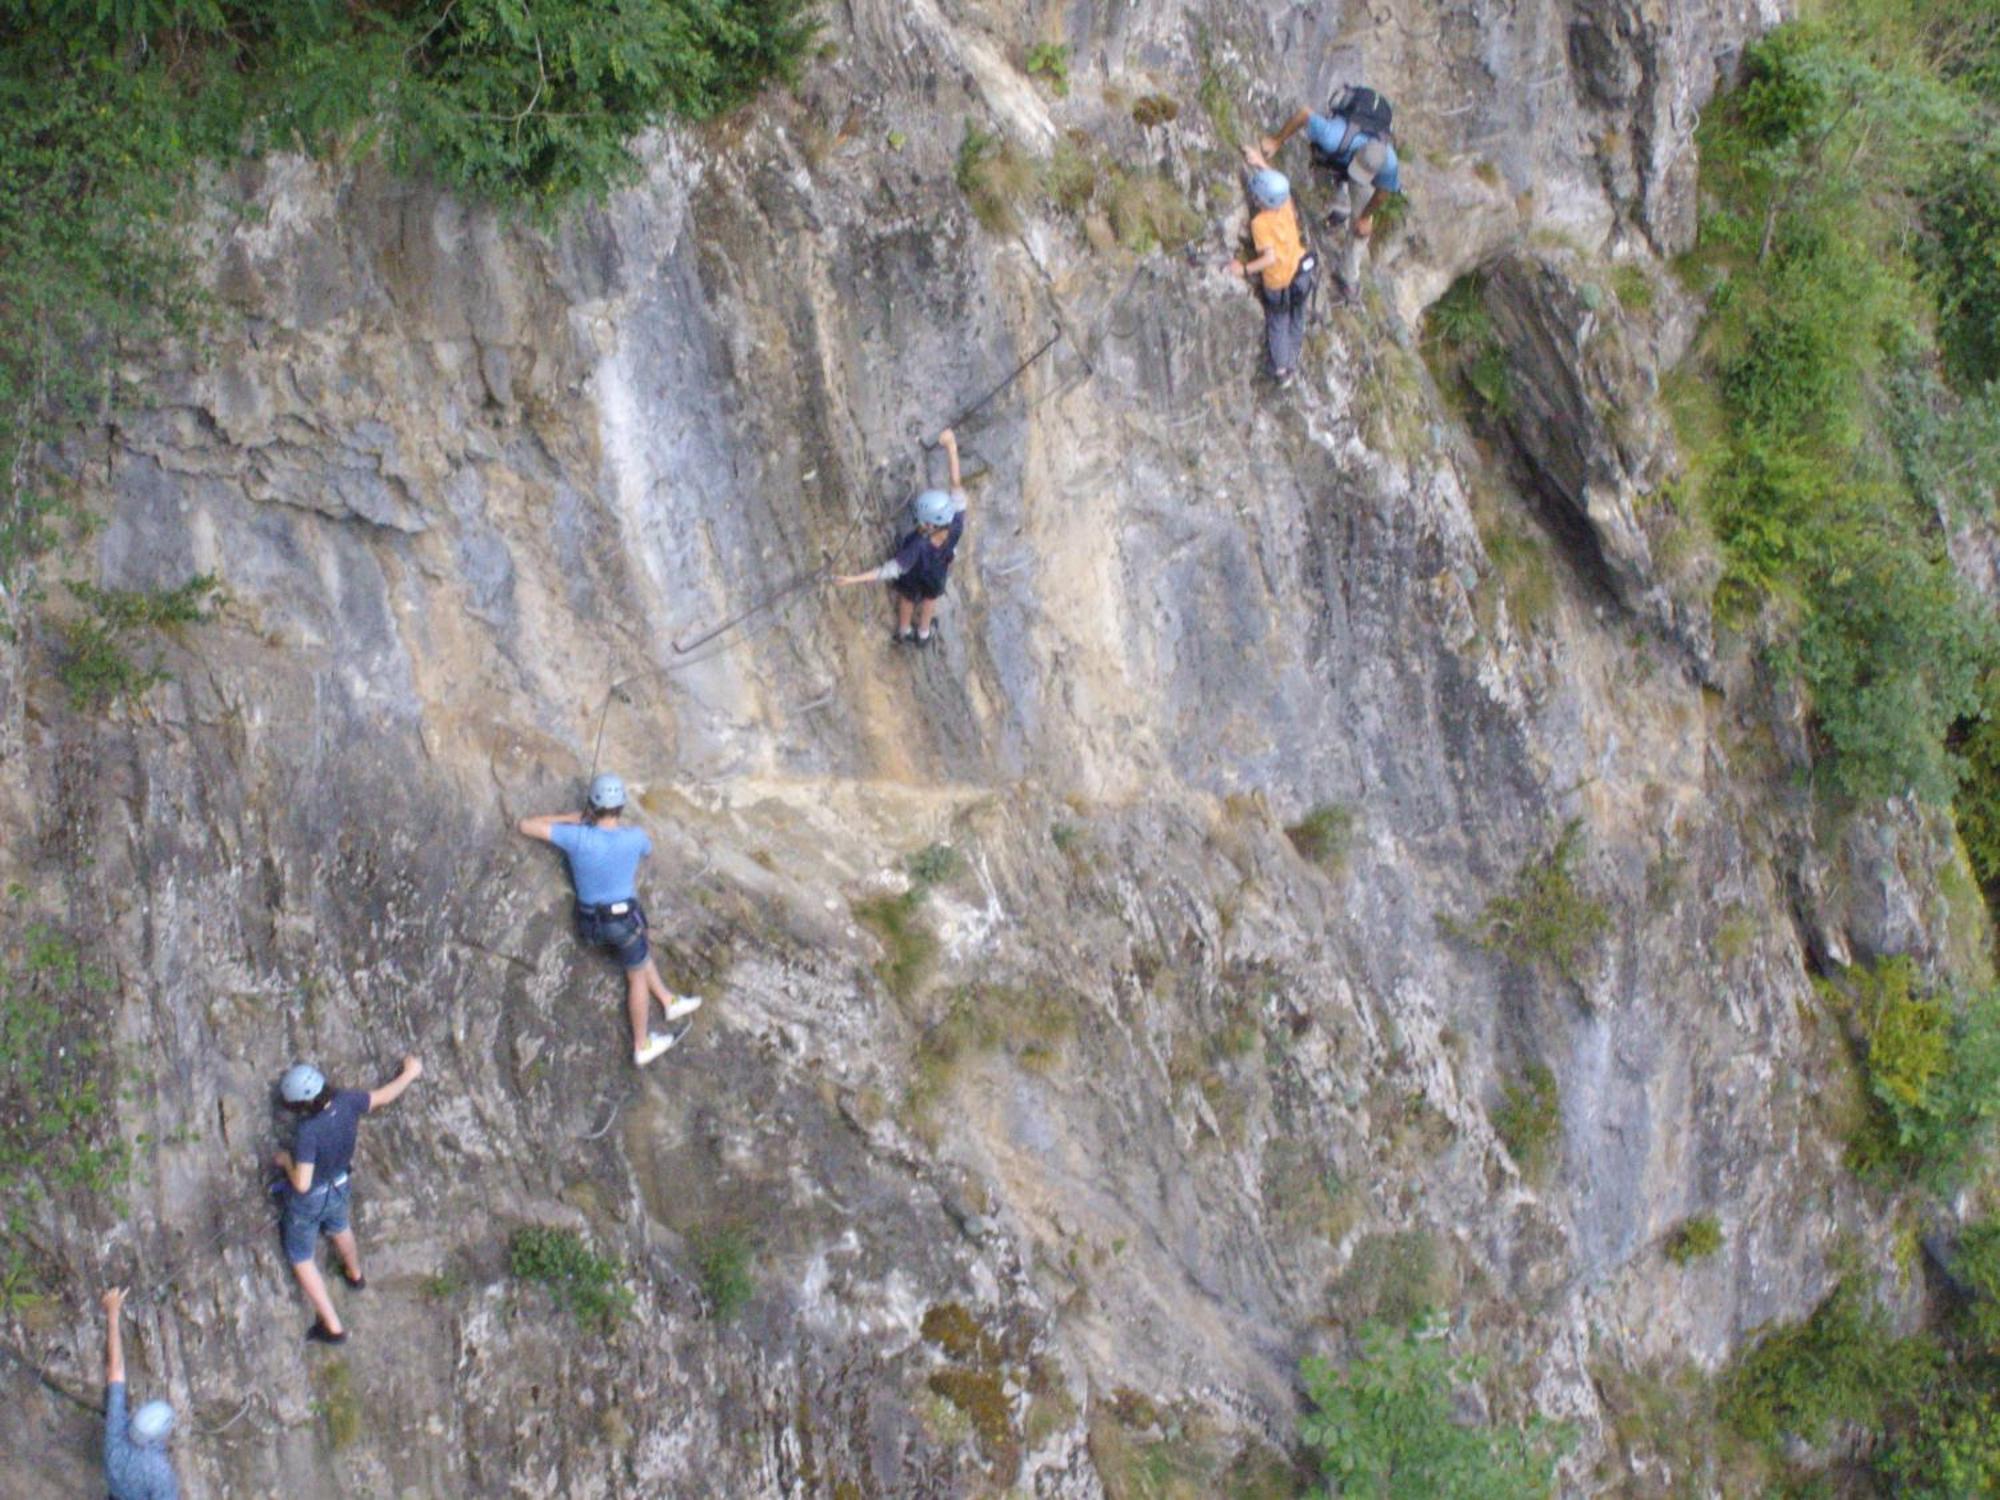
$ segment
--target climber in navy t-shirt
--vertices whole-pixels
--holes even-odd
[[[938,444],[947,451],[950,491],[929,489],[918,495],[912,506],[918,526],[902,538],[892,558],[866,573],[836,577],[833,581],[840,587],[885,581],[896,595],[897,621],[891,642],[927,648],[933,640],[932,624],[964,527],[967,502],[962,483],[954,431],[947,429],[939,435]]]
[[[649,950],[646,915],[636,896],[636,871],[653,847],[645,830],[622,823],[626,789],[620,777],[606,772],[593,778],[583,813],[538,816],[521,820],[517,827],[522,834],[557,846],[566,856],[575,890],[577,926],[584,941],[613,953],[626,973],[628,1011],[635,1064],[643,1066],[669,1050],[686,1032],[691,1022],[658,1035],[650,1031],[650,1005],[657,997],[670,1024],[690,1014],[703,1003],[698,997],[677,995],[667,989]]]
[[[409,1054],[393,1080],[373,1090],[335,1089],[317,1067],[303,1063],[292,1066],[280,1081],[279,1092],[286,1109],[297,1117],[291,1150],[279,1150],[272,1159],[285,1177],[274,1189],[281,1199],[281,1236],[287,1260],[317,1317],[305,1335],[310,1341],[342,1344],[347,1336],[315,1261],[318,1239],[323,1235],[332,1240],[347,1286],[358,1292],[366,1287],[350,1222],[350,1174],[361,1117],[392,1105],[423,1072],[421,1060]]]

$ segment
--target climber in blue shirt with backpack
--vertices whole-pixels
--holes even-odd
[[[1334,177],[1335,203],[1325,222],[1329,228],[1350,230],[1341,247],[1335,285],[1335,302],[1350,305],[1358,299],[1362,254],[1374,227],[1374,215],[1390,195],[1400,192],[1399,162],[1393,142],[1391,103],[1373,89],[1354,85],[1336,94],[1325,115],[1301,107],[1275,134],[1261,138],[1262,155],[1273,158],[1287,140],[1303,128],[1309,136],[1313,165]],[[1365,202],[1356,202],[1365,193]]]

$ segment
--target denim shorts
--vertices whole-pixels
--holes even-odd
[[[282,1193],[281,1230],[286,1257],[294,1264],[311,1261],[315,1254],[318,1235],[342,1233],[349,1228],[350,1182],[344,1174],[332,1182],[315,1185],[302,1194],[287,1189]]]
[[[647,918],[636,897],[626,901],[602,906],[577,906],[578,933],[586,944],[608,949],[627,970],[639,968],[647,962],[650,952],[647,937]],[[626,911],[614,915],[611,908],[624,905]]]

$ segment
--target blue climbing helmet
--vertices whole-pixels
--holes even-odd
[[[1249,185],[1251,196],[1264,209],[1273,209],[1283,205],[1289,200],[1291,190],[1288,178],[1282,173],[1274,169],[1266,168],[1258,171],[1251,177]]]
[[[914,515],[919,525],[933,528],[949,526],[954,514],[954,503],[951,495],[944,490],[930,489],[919,494],[913,504]]]
[[[284,1075],[280,1082],[280,1095],[285,1103],[291,1105],[307,1104],[318,1098],[326,1086],[324,1075],[314,1066],[302,1063],[293,1066]]]
[[[133,1439],[142,1446],[158,1446],[165,1442],[175,1422],[175,1411],[167,1401],[156,1399],[144,1403],[131,1418],[130,1429]]]
[[[608,812],[622,809],[626,801],[626,788],[621,778],[613,773],[603,773],[596,776],[590,784],[588,795],[589,805],[595,810]]]

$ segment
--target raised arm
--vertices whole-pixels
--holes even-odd
[[[1275,134],[1262,137],[1259,143],[1264,156],[1275,155],[1290,138],[1307,124],[1311,112],[1308,108],[1302,107],[1279,128]]]
[[[120,1325],[123,1303],[127,1293],[125,1288],[115,1286],[102,1293],[101,1304],[106,1315],[105,1382],[107,1386],[123,1382],[125,1378]]]
[[[961,490],[962,486],[959,455],[954,431],[950,428],[945,428],[939,435],[938,442],[947,454],[949,469],[949,488],[955,493]]]
[[[528,817],[518,821],[517,830],[523,835],[545,842],[552,842],[551,829],[558,824],[574,824],[582,821],[581,814],[566,813]]]
[[[422,1075],[423,1068],[420,1059],[414,1055],[409,1055],[404,1058],[398,1075],[388,1083],[371,1091],[369,1095],[370,1112],[382,1109],[398,1100],[406,1089]]]

